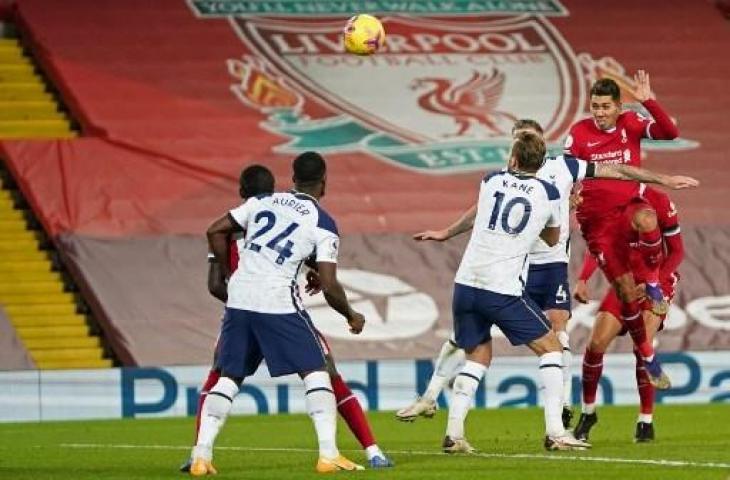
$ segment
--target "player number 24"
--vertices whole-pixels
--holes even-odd
[[[293,254],[292,250],[293,242],[287,239],[299,226],[299,224],[292,222],[283,230],[268,241],[265,246],[279,254],[275,261],[280,265]],[[251,237],[247,248],[255,252],[260,252],[262,247],[253,241],[264,235],[274,228],[277,220],[275,214],[271,211],[266,210],[258,213],[254,220],[257,225],[263,222],[263,226]]]

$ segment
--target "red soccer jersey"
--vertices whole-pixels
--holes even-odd
[[[652,122],[632,111],[620,113],[615,127],[607,131],[599,129],[592,118],[585,119],[573,125],[565,144],[565,152],[590,162],[622,164],[640,166],[640,140],[648,135],[648,129]],[[633,197],[638,194],[639,184],[634,182],[605,179],[599,179],[584,182],[581,193],[583,200],[578,212],[579,216],[604,211],[624,205]]]

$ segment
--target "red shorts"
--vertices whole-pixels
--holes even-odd
[[[599,307],[598,311],[609,313],[615,317],[621,324],[622,328],[619,334],[620,336],[625,335],[628,331],[621,314],[621,302],[616,293],[614,288],[610,288],[607,292]],[[661,282],[661,287],[667,301],[671,304],[674,298],[676,285],[680,276],[676,273],[669,278]],[[647,310],[651,310],[651,305],[646,299],[642,305],[642,309]],[[666,315],[660,317],[661,322],[658,330],[661,331],[663,329],[663,325]],[[643,280],[638,279],[636,283],[643,283]]]
[[[652,209],[651,205],[644,199],[640,197],[634,197],[626,205],[599,212],[585,213],[578,215],[581,231],[587,243],[588,250],[596,259],[600,268],[610,282],[632,270],[631,265],[631,249],[630,244],[635,234],[632,224],[633,217],[636,212],[643,209]]]

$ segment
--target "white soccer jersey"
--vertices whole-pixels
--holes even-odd
[[[554,247],[550,247],[539,237],[530,253],[529,264],[543,264],[560,262],[565,263],[569,262],[570,214],[570,195],[573,185],[585,178],[588,163],[569,155],[560,155],[556,157],[547,157],[544,165],[537,173],[537,177],[555,186],[561,196],[561,229],[559,242]]]
[[[303,309],[296,283],[296,279],[303,262],[315,252],[317,262],[337,262],[339,239],[335,222],[318,204],[312,196],[296,192],[287,192],[251,198],[240,206],[230,211],[230,215],[246,232],[245,241],[239,241],[239,264],[228,283],[228,307],[264,313],[290,313]]]
[[[474,227],[454,282],[506,295],[521,296],[526,278],[527,257],[543,228],[560,226],[561,217],[560,206],[560,195],[554,186],[533,176],[526,176],[501,171],[487,175],[481,184]]]

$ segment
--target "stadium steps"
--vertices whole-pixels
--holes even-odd
[[[78,369],[101,368],[111,368],[113,365],[112,361],[107,359],[89,359],[85,358],[83,359],[66,359],[57,361],[51,360],[45,360],[41,362],[36,362],[39,368],[46,370],[57,369]]]
[[[31,59],[26,56],[20,43],[15,39],[0,39],[0,139],[74,138],[77,134],[65,114],[61,112],[52,94],[48,92],[43,78],[38,73]],[[0,223],[4,220],[0,217]]]
[[[29,230],[27,225],[35,223],[31,212],[15,207],[24,203],[18,192],[0,188],[0,304],[37,367],[41,369],[85,368],[111,368],[114,362],[106,357],[100,337],[92,334],[87,316],[79,312],[77,294],[69,291],[62,275],[54,265],[54,258],[50,251],[41,247],[48,246],[42,233]],[[2,178],[5,186],[12,182],[6,172],[0,172],[5,174]]]
[[[0,170],[4,189],[0,189],[0,303],[34,362],[41,369],[84,368],[108,368],[113,366],[113,361],[106,357],[102,339],[93,333],[93,324],[83,312],[84,307],[77,294],[73,293],[70,279],[59,271],[61,264],[41,230],[31,211],[24,207],[26,203],[15,186],[8,172]],[[70,138],[77,136],[68,117],[64,114],[42,76],[17,40],[2,38],[0,42],[0,139]],[[36,231],[30,230],[29,225],[35,227]]]

